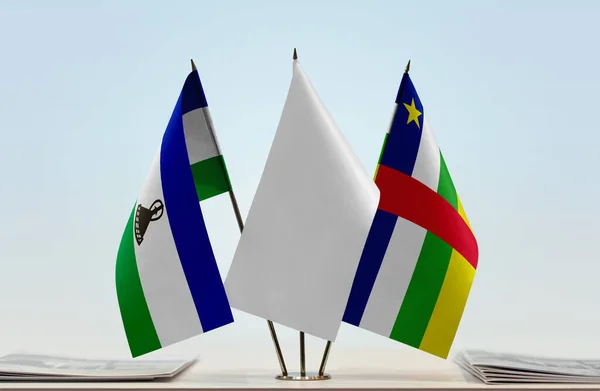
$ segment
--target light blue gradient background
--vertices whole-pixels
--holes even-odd
[[[480,1],[464,2],[337,1],[284,2],[270,1],[106,1],[0,1],[0,179],[0,349],[129,357],[114,290],[115,255],[129,211],[142,185],[190,65],[189,58],[195,58],[243,214],[249,209],[283,106],[292,73],[292,47],[297,47],[301,63],[333,116],[369,172],[373,172],[393,108],[397,88],[408,59],[412,59],[411,74],[479,242],[480,265],[453,351],[469,346],[538,353],[600,357],[599,225],[598,122],[600,3],[589,1]],[[169,348],[160,354],[193,354],[245,344],[273,352],[264,320],[235,311],[235,324]],[[223,276],[227,272],[239,235],[227,196],[211,200],[204,209]],[[344,324],[334,347],[409,348]],[[297,332],[278,327],[286,352],[297,349]],[[315,358],[320,352],[321,342],[309,340]]]

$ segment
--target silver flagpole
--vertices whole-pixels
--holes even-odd
[[[327,342],[323,355],[319,369],[318,375],[320,376],[324,376],[325,374],[325,369],[327,362],[332,342],[331,341],[327,341]]]
[[[271,320],[267,320],[269,329],[281,370],[281,374],[284,376],[288,376],[286,365],[283,356],[273,322]],[[234,192],[231,182],[229,184],[229,195],[240,232],[242,233],[244,226],[244,224]],[[216,147],[218,156],[222,156],[219,144],[214,130],[214,126],[209,111],[205,111],[205,116],[207,120],[207,127],[213,142]],[[192,58],[191,59],[192,71],[198,71]]]
[[[287,375],[282,375],[275,377],[280,380],[326,380],[331,378],[330,375],[325,373],[325,367],[331,345],[331,341],[328,341],[325,349],[318,373],[313,373],[307,374],[306,369],[305,333],[302,331],[299,332],[300,342],[300,373],[295,373]],[[294,48],[293,55],[293,59],[295,62],[298,58],[296,48]]]

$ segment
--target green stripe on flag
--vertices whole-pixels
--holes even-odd
[[[192,173],[199,201],[203,201],[212,197],[229,191],[231,187],[229,178],[224,160],[222,154],[196,163],[191,166]]]
[[[378,172],[386,146],[388,141],[389,135],[389,133],[386,133],[383,143],[378,161],[374,175],[373,180],[376,180]]]
[[[382,158],[383,155],[388,141],[389,135],[389,133],[386,133],[382,146],[379,157],[378,162],[377,164],[381,164]]]
[[[452,247],[431,232],[427,232],[424,241],[414,272],[391,333],[390,338],[407,344],[416,348],[420,346],[422,340],[438,299],[452,254]],[[451,204],[455,209],[459,206],[456,191],[441,152],[440,153],[440,174],[438,182],[438,194]]]
[[[420,344],[436,304],[445,276],[452,252],[452,248],[445,242],[431,232],[427,232],[423,244],[422,248],[404,299],[391,332],[390,338],[418,348]]]
[[[133,229],[135,208],[135,204],[122,237],[118,252],[116,264],[116,287],[122,320],[132,356],[136,357],[161,348],[161,344],[154,326],[145,297],[138,271],[135,254]]]
[[[440,174],[438,186],[437,193],[447,201],[453,206],[455,210],[458,210],[458,202],[457,193],[454,185],[441,152],[440,150]]]

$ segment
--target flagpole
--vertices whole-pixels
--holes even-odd
[[[281,370],[283,376],[287,376],[288,374],[286,366],[273,322],[271,320],[267,320],[269,329]],[[229,195],[240,232],[241,234],[245,225],[234,193],[232,184],[229,182]],[[218,156],[222,156],[219,144],[216,137],[212,120],[208,111],[205,113],[207,121],[207,127],[216,147]],[[191,61],[192,71],[198,71],[192,58]]]
[[[306,376],[306,367],[305,360],[306,356],[305,349],[305,333],[302,331],[299,332],[300,340],[300,378],[305,378]],[[297,61],[298,57],[296,48],[294,48],[293,55],[293,61]],[[319,372],[319,376],[323,376],[324,374],[324,369],[322,373],[321,369]]]
[[[328,340],[324,351],[319,369],[319,373],[318,371],[319,376],[324,376],[325,370],[332,342]]]
[[[306,377],[305,353],[305,334],[301,330],[300,335],[300,376],[302,377]]]
[[[302,331],[300,331],[300,377],[292,376],[291,379],[294,380],[325,380],[330,378],[330,376],[325,374],[325,368],[332,342],[328,340],[325,348],[317,376],[307,376],[306,372],[305,359],[306,355],[305,348],[305,333]],[[294,47],[293,56],[293,60],[294,62],[298,60],[297,50]]]

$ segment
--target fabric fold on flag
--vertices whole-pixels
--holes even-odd
[[[314,89],[307,75],[296,59],[293,66],[293,75],[279,124],[254,198],[225,283],[229,299],[232,307],[330,341],[335,341],[361,254],[377,207],[380,192],[348,144]]]
[[[405,73],[398,92],[393,120],[384,141],[374,180],[381,194],[377,212],[362,254],[343,319],[348,323],[406,344],[443,358],[447,357],[455,337],[468,297],[478,263],[478,245],[457,193],[443,156],[433,135],[422,104],[409,75]]]
[[[187,77],[147,177],[124,230],[117,256],[115,273],[117,296],[124,328],[132,356],[139,356],[233,322],[233,316],[219,272],[199,202],[229,191],[230,185],[226,167],[215,137],[206,99],[198,73],[195,69]]]

